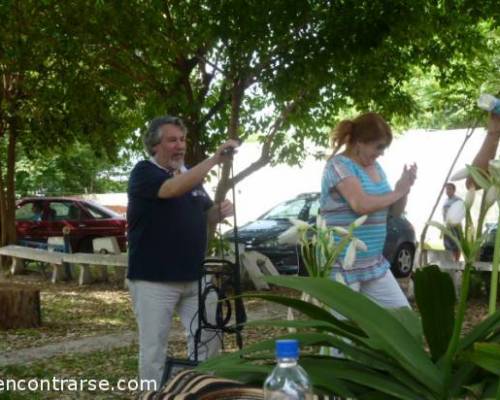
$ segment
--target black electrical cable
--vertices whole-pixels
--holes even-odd
[[[211,329],[217,329],[222,331],[226,331],[226,328],[231,319],[232,313],[232,307],[230,301],[227,297],[223,288],[220,288],[212,284],[205,285],[205,287],[201,295],[200,308],[199,313],[204,326],[205,327]],[[215,293],[217,299],[215,317],[215,324],[207,320],[207,312],[206,303],[211,292]],[[224,308],[226,312],[224,314]]]

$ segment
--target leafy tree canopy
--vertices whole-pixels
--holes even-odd
[[[409,115],[430,123],[429,111],[440,102],[445,113],[449,104],[471,103],[477,96],[474,90],[499,68],[484,61],[495,59],[488,55],[498,47],[498,2],[491,0],[477,1],[373,0],[273,0],[192,0],[132,0],[125,2],[86,0],[75,2],[6,0],[0,3],[0,71],[2,86],[0,92],[0,140],[6,140],[6,159],[0,161],[0,185],[0,213],[13,208],[15,149],[18,142],[28,158],[51,149],[60,153],[73,143],[88,144],[98,159],[116,160],[119,149],[131,138],[136,149],[142,147],[135,132],[154,116],[168,113],[182,116],[190,130],[188,162],[198,162],[227,138],[257,136],[262,145],[261,158],[233,179],[238,181],[269,162],[298,162],[302,157],[306,138],[325,145],[327,138],[326,127],[334,125],[341,111],[379,111],[388,119],[406,124]],[[426,104],[423,100],[424,86],[431,95],[435,88],[447,95]],[[223,196],[231,183],[226,165],[217,197]],[[461,124],[466,120],[460,116],[451,124]]]
[[[83,21],[75,19],[69,23],[82,44],[82,51],[92,59],[101,81],[121,92],[128,100],[133,99],[144,120],[160,114],[169,113],[182,116],[190,127],[191,161],[197,161],[228,136],[246,137],[256,133],[265,146],[264,161],[298,161],[306,138],[326,143],[325,127],[333,124],[339,111],[355,107],[357,111],[375,110],[390,118],[408,123],[408,116],[417,117],[426,107],[427,98],[417,91],[418,81],[429,81],[428,89],[444,93],[451,100],[472,103],[477,96],[477,88],[492,71],[484,56],[495,50],[492,30],[498,22],[498,11],[494,1],[478,3],[471,1],[452,2],[402,1],[279,1],[159,1],[145,2],[137,0],[118,6],[111,2],[89,2],[77,5],[80,14],[93,16]],[[277,118],[280,129],[274,129]]]
[[[88,144],[83,144],[79,142],[74,142],[64,152],[40,153],[32,153],[29,159],[20,147],[18,154],[18,159],[16,165],[16,193],[18,197],[33,195],[72,195],[84,193],[95,193],[122,192],[126,191],[127,178],[124,172],[132,167],[124,161],[118,166],[116,161],[111,160],[103,155],[96,157],[94,149]]]

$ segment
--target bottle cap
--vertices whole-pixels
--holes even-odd
[[[276,356],[279,358],[298,358],[299,352],[298,340],[294,339],[283,339],[281,340],[277,340],[275,344]]]

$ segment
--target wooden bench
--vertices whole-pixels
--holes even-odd
[[[52,268],[51,282],[54,283],[69,278],[64,268],[64,264],[79,265],[79,272],[78,282],[81,285],[93,282],[90,270],[90,266],[96,266],[101,268],[101,275],[107,276],[106,267],[111,266],[121,267],[119,269],[118,279],[123,280],[126,287],[126,272],[128,265],[128,258],[126,253],[118,254],[82,253],[66,253],[56,252],[52,250],[15,245],[0,247],[0,255],[11,257],[12,261],[10,268],[12,274],[19,274],[25,271],[24,260],[31,260],[49,264]]]
[[[90,269],[91,266],[98,266],[101,270],[101,274],[105,274],[107,276],[106,268],[109,266],[121,267],[116,271],[120,271],[117,277],[124,282],[124,287],[126,287],[126,272],[128,265],[128,256],[126,253],[116,254],[84,253],[71,253],[63,255],[63,262],[79,266],[80,274],[79,272],[78,283],[81,285],[87,284],[93,281]]]
[[[47,250],[16,245],[7,245],[9,246],[0,247],[0,255],[7,256],[12,258],[12,263],[10,267],[11,273],[14,274],[22,273],[25,269],[24,260],[29,260],[41,262],[49,264],[52,268],[52,274],[51,281],[54,283],[65,277],[65,272],[63,266],[63,253]]]

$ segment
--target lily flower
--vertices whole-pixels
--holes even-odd
[[[309,224],[306,222],[301,220],[290,218],[289,220],[292,224],[292,226],[278,236],[278,243],[283,244],[296,244],[299,240],[302,234],[309,228]]]
[[[343,227],[335,226],[331,228],[335,233],[341,236],[345,236],[349,235],[349,231]]]
[[[355,245],[357,251],[358,250],[363,251],[367,251],[368,249],[367,245],[361,240],[357,238],[353,238],[353,241]]]
[[[470,209],[472,206],[474,202],[475,196],[475,188],[470,188],[467,193],[465,197],[464,204],[466,208],[466,209]]]
[[[449,208],[447,213],[446,216],[446,223],[449,225],[459,225],[465,217],[466,211],[466,209],[463,201],[455,201]]]
[[[495,187],[497,186],[491,185],[486,194],[485,201],[485,205],[486,209],[489,209],[494,203],[494,202],[498,200],[498,195],[499,197],[498,189]]]
[[[490,160],[489,162],[489,166],[488,168],[491,175],[498,180],[500,180],[500,159],[495,159],[497,160]]]
[[[358,218],[353,222],[353,226],[356,228],[360,226],[365,223],[367,219],[367,215],[364,215]]]
[[[318,213],[317,216],[316,221],[316,225],[318,229],[326,229],[327,227],[325,219],[322,217],[320,213]]]
[[[457,181],[465,179],[468,177],[469,173],[467,169],[468,168],[463,168],[453,174],[450,178],[451,181]]]
[[[344,257],[343,264],[344,269],[351,269],[353,266],[355,262],[356,256],[356,245],[354,241],[351,241],[348,246]]]

